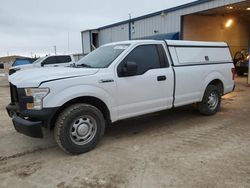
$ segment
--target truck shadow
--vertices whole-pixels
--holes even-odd
[[[112,137],[118,138],[129,135],[134,135],[142,133],[148,131],[155,131],[159,130],[163,128],[180,127],[185,127],[190,126],[190,122],[194,120],[195,119],[199,119],[205,116],[201,116],[194,105],[189,105],[187,106],[181,107],[169,110],[162,111],[150,114],[144,115],[139,117],[123,120],[115,123],[107,127],[104,136],[105,138]]]

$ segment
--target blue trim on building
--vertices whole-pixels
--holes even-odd
[[[171,8],[162,10],[154,13],[149,14],[135,18],[131,19],[132,20],[127,20],[120,22],[112,24],[98,28],[99,29],[104,29],[117,26],[124,24],[128,24],[134,21],[136,21],[148,18],[162,14],[163,12],[166,13],[172,12],[178,10],[186,8],[197,5],[210,1],[212,0],[199,0],[186,4]]]
[[[173,33],[169,33],[156,35],[144,37],[133,39],[136,40],[180,40],[179,35],[180,37],[180,33],[179,32],[175,32]]]

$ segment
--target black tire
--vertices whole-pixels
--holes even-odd
[[[85,153],[95,148],[100,139],[104,133],[105,127],[105,120],[100,110],[93,106],[86,104],[75,104],[70,106],[60,113],[57,120],[55,125],[54,136],[57,143],[61,149],[68,153],[73,154],[80,154]],[[84,136],[86,136],[85,141],[84,139],[80,140]],[[90,133],[91,136],[87,137]],[[77,125],[77,128],[74,126]]]
[[[204,115],[208,116],[216,114],[219,111],[221,102],[221,95],[218,87],[217,87],[213,85],[209,85],[206,89],[202,100],[199,104],[198,102],[198,109],[201,114]],[[213,99],[215,101],[212,101]],[[212,100],[211,99],[212,97]]]

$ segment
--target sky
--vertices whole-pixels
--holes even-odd
[[[57,52],[59,54],[64,54],[81,53],[81,36],[80,31],[96,28],[128,19],[131,12],[132,18],[169,8],[194,1],[195,0],[109,0],[33,0],[0,0],[0,56],[14,55],[35,56],[35,55],[40,56],[54,53],[54,46],[56,46]]]

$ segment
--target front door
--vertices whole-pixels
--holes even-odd
[[[119,119],[122,119],[140,115],[165,109],[172,107],[173,95],[173,72],[169,65],[167,61],[166,55],[164,50],[162,44],[150,44],[148,45],[143,45],[135,47],[122,62],[118,65],[117,70],[117,85],[118,105],[118,113]],[[137,71],[135,75],[131,76],[119,76],[119,71],[121,71],[126,62],[133,62],[137,64]]]

